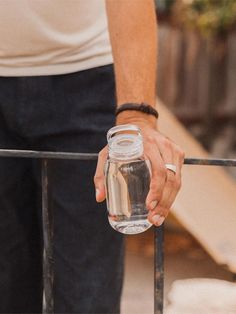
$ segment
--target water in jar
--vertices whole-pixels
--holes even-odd
[[[135,160],[127,161],[120,161],[108,160],[106,164],[106,183],[107,205],[109,215],[108,217],[110,225],[117,231],[126,234],[135,234],[140,233],[150,228],[152,224],[147,219],[148,211],[145,205],[146,198],[149,190],[150,180],[150,173],[148,163],[146,160],[140,158]]]

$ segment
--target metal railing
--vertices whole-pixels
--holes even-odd
[[[6,157],[32,158],[41,159],[42,204],[42,218],[44,245],[43,272],[44,282],[44,292],[45,302],[44,313],[53,313],[53,256],[52,243],[53,237],[52,233],[51,216],[50,208],[48,206],[48,159],[86,160],[97,160],[98,154],[84,153],[55,152],[43,151],[15,150],[4,149],[0,149],[0,157]],[[164,281],[164,229],[163,225],[159,227],[155,227],[154,254],[154,314],[163,314]],[[183,161],[185,165],[196,165],[219,166],[229,166],[236,167],[236,159],[213,159],[191,158],[187,158]]]

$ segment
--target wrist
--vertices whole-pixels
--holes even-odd
[[[140,103],[124,103],[120,105],[116,108],[115,116],[116,114],[116,116],[120,114],[121,112],[129,110],[130,111],[138,111],[144,113],[148,115],[152,115],[153,116],[157,119],[159,115],[156,109],[152,106],[146,103],[142,103],[144,102]]]
[[[117,114],[116,121],[116,125],[127,124],[133,124],[137,125],[142,128],[143,127],[150,127],[154,129],[157,129],[157,119],[153,116],[139,111],[127,110],[126,111],[120,112],[118,116]]]
[[[116,116],[116,123],[117,125],[124,124],[136,124],[141,127],[142,126],[148,126],[152,128],[156,129],[157,123],[158,113],[154,106],[151,106],[150,104],[143,102],[139,103],[131,102],[126,103],[117,106],[115,114]]]

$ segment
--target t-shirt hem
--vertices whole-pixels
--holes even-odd
[[[43,76],[54,75],[67,74],[85,70],[96,67],[108,65],[113,63],[113,59],[112,54],[108,56],[99,57],[92,58],[88,60],[75,62],[71,63],[61,64],[53,64],[33,66],[22,67],[18,67],[0,66],[0,76],[5,77],[28,76]]]

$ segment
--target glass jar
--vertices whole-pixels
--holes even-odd
[[[135,234],[140,233],[150,228],[152,224],[147,220],[148,212],[145,203],[149,189],[151,176],[150,165],[149,161],[143,157],[143,141],[140,129],[135,125],[128,125],[120,125],[110,129],[107,134],[108,148],[109,155],[105,167],[105,175],[106,197],[108,213],[108,219],[110,224],[115,230],[125,234]]]

